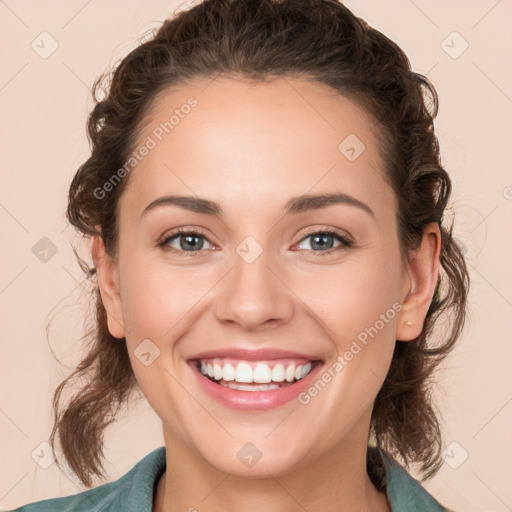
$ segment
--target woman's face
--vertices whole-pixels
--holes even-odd
[[[280,474],[321,461],[355,450],[366,449],[372,405],[389,368],[395,344],[404,323],[402,304],[412,285],[398,248],[395,195],[385,179],[372,122],[363,109],[321,85],[295,79],[280,79],[272,83],[250,83],[223,78],[165,91],[149,112],[136,145],[140,158],[119,201],[119,254],[111,275],[119,296],[106,299],[111,333],[118,337],[125,336],[133,368],[142,392],[163,422],[166,444],[173,447],[173,454],[234,474],[254,477]],[[254,379],[282,381],[278,388],[260,391],[230,389],[201,375],[199,356],[225,384]],[[311,360],[312,372],[290,385],[287,379],[296,377],[290,364],[307,366]],[[339,194],[338,201],[306,200],[305,196]],[[180,205],[159,199],[167,196],[188,196]],[[203,201],[215,202],[219,211],[209,214]],[[249,355],[234,350],[247,349]]]

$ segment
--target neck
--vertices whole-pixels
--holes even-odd
[[[249,512],[259,512],[263,509],[269,512],[296,512],[297,508],[310,511],[335,512],[342,510],[346,512],[392,512],[385,491],[380,491],[373,485],[366,471],[366,443],[353,446],[349,449],[341,446],[327,453],[320,459],[280,476],[271,475],[267,478],[250,479],[219,471],[186,451],[178,441],[169,443],[166,438],[166,470],[159,481],[155,498],[153,512],[197,511],[208,512],[223,510],[228,512],[242,510]]]

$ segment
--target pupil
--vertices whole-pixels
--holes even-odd
[[[330,244],[327,242],[325,242],[325,239],[328,238],[332,239],[332,235],[328,234],[318,234],[313,237],[314,243],[313,241],[313,246],[317,245],[321,248],[326,248],[326,246],[328,246],[327,248],[332,248],[332,243]],[[323,241],[318,244],[316,241],[318,239],[322,239]]]
[[[192,247],[192,249],[197,248],[202,248],[202,240],[201,243],[194,243],[194,240],[196,240],[200,238],[199,236],[195,235],[185,235],[183,236],[182,236],[181,240],[185,239],[186,243],[186,244],[190,244]],[[190,247],[187,248],[182,242],[180,245],[183,250],[186,250],[190,248]]]

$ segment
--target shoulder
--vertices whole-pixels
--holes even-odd
[[[154,486],[158,478],[164,471],[166,462],[165,453],[165,447],[160,447],[151,452],[142,459],[128,472],[117,480],[74,495],[52,499],[44,500],[22,506],[9,512],[112,512],[122,510],[126,512],[151,512]]]
[[[380,455],[385,471],[383,481],[392,512],[406,510],[409,512],[450,512],[443,506],[431,495],[427,492],[425,488],[388,454],[382,451],[377,452],[375,448],[369,448],[373,453],[374,456]]]

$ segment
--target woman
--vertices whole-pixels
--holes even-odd
[[[439,147],[432,127],[438,104],[435,89],[422,75],[412,72],[407,57],[398,46],[334,0],[210,0],[196,5],[164,23],[155,35],[120,61],[104,99],[98,99],[99,79],[94,86],[96,104],[87,124],[93,153],[77,172],[70,187],[68,220],[92,241],[93,268],[81,264],[96,287],[96,325],[90,350],[73,374],[57,388],[54,398],[55,422],[50,441],[54,447],[58,438],[67,463],[84,485],[91,488],[93,476],[102,476],[102,432],[138,388],[162,420],[165,446],[151,452],[119,480],[77,494],[20,507],[22,511],[70,510],[135,511],[213,510],[446,511],[402,466],[418,465],[425,480],[442,466],[440,426],[429,397],[431,377],[437,365],[449,353],[464,327],[469,279],[463,256],[443,218],[451,190],[450,178],[440,164]],[[433,328],[449,313],[451,322],[443,339],[431,340]],[[80,378],[80,386],[74,397],[62,408],[61,391]]]

